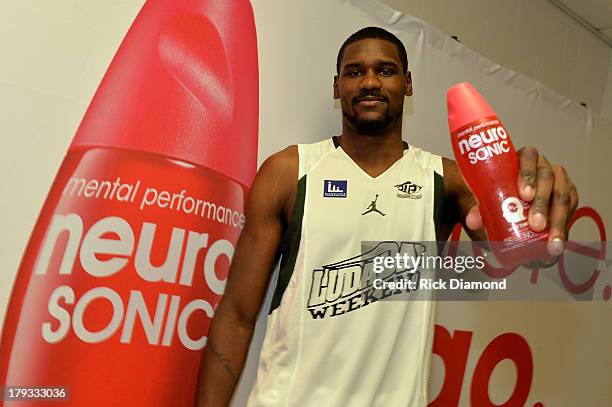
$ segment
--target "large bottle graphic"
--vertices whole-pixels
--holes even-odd
[[[480,204],[485,229],[496,257],[504,265],[509,266],[527,263],[545,256],[545,244],[536,242],[545,242],[548,236],[547,232],[533,232],[528,225],[528,213],[531,205],[519,199],[517,182],[518,172],[518,159],[517,154],[505,128],[490,106],[470,83],[460,83],[448,89],[448,121],[455,158],[462,174]]]
[[[85,115],[59,171],[28,243],[13,289],[4,324],[0,349],[0,386],[59,386],[68,389],[68,400],[61,405],[80,406],[192,406],[197,375],[209,324],[224,288],[231,256],[244,222],[244,199],[256,169],[258,102],[258,72],[255,28],[251,4],[246,0],[149,0],[143,7],[116,54]],[[13,404],[44,406],[59,403],[37,399]]]

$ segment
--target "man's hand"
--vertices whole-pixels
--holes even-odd
[[[568,224],[578,205],[578,198],[577,189],[562,166],[550,164],[545,156],[541,155],[535,147],[527,146],[518,150],[519,164],[518,189],[520,198],[527,202],[532,202],[528,220],[530,228],[534,231],[541,232],[549,225],[548,250],[549,254],[554,257],[559,256],[563,251],[565,242],[568,238]],[[465,224],[470,229],[479,231],[483,226],[479,208],[476,204],[466,215]]]

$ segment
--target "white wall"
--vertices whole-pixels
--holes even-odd
[[[608,120],[612,122],[612,54],[611,52],[608,67],[607,77],[606,84],[604,91],[604,98],[602,106],[602,112],[603,116],[607,118]]]
[[[612,76],[611,49],[591,33],[545,0],[381,0],[395,9],[420,18],[449,35],[456,35],[463,44],[480,53],[495,62],[538,80],[558,92],[579,103],[584,102],[594,113],[600,113],[612,121],[612,86],[610,78],[606,88],[606,78]],[[606,110],[602,109],[604,100],[608,101]]]

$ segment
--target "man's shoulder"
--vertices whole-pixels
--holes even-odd
[[[446,158],[413,145],[409,145],[409,152],[411,153],[412,157],[420,166],[424,168],[431,169],[439,174],[443,176],[445,175],[445,167],[443,163],[446,159]]]
[[[292,145],[271,155],[263,162],[259,169],[254,181],[251,196],[264,197],[264,200],[269,203],[273,203],[278,208],[285,208],[295,190],[295,184],[298,173],[298,151],[296,145]]]
[[[301,154],[318,152],[323,153],[335,148],[333,141],[329,138],[325,139],[311,143],[303,143],[291,145],[269,156],[264,163],[274,166],[281,166],[289,164],[297,165]]]
[[[452,159],[433,153],[412,145],[410,145],[414,159],[422,166],[427,168],[431,168],[444,178],[445,193],[446,197],[458,195],[465,192],[467,188],[461,174],[456,162]]]
[[[279,173],[283,173],[292,169],[297,169],[299,158],[298,149],[298,145],[290,145],[282,150],[278,151],[267,158],[261,166],[260,171]]]
[[[310,154],[321,155],[327,153],[336,149],[339,145],[338,139],[335,137],[328,138],[312,143],[308,143],[298,144],[298,149],[301,155]]]
[[[259,171],[285,172],[289,171],[290,175],[289,180],[294,180],[299,178],[308,173],[313,166],[329,153],[333,152],[337,148],[332,139],[328,138],[318,142],[307,144],[302,144],[292,145],[271,155],[263,164]]]

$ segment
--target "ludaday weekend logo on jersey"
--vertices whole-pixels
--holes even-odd
[[[393,257],[397,254],[405,254],[414,259],[426,255],[426,246],[419,242],[399,241],[381,241],[363,251],[357,255],[317,267],[312,271],[310,292],[306,306],[313,320],[334,317],[356,311],[371,304],[389,297],[408,293],[412,290],[408,288],[389,289],[376,287],[375,280],[388,281],[404,281],[409,280],[418,286],[421,275],[421,269],[414,264],[410,267],[400,268],[388,268],[378,273],[373,269],[374,260],[379,257]]]
[[[422,195],[421,191],[423,187],[413,182],[408,180],[403,183],[395,185],[393,186],[398,189],[397,198],[421,199]]]
[[[325,179],[323,187],[323,197],[332,198],[347,198],[347,184],[348,184],[347,180],[329,180]]]

